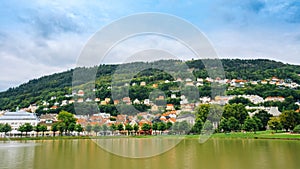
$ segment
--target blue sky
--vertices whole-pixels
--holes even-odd
[[[44,0],[38,1],[0,1],[0,24],[0,91],[16,86],[33,78],[66,70],[75,67],[77,58],[84,45],[92,35],[104,26],[121,17],[144,12],[160,12],[174,15],[189,21],[200,29],[207,37],[213,45],[221,58],[239,58],[243,59],[264,58],[295,64],[300,64],[300,2],[295,0],[242,0],[188,1],[177,1],[173,0],[165,1],[88,1],[48,1]]]

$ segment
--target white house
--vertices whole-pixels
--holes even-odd
[[[19,133],[18,129],[19,127],[20,126],[26,123],[30,123],[32,126],[36,126],[40,121],[38,117],[33,113],[29,113],[24,111],[21,111],[17,112],[7,112],[3,114],[4,115],[0,117],[0,123],[5,124],[7,123],[8,124],[12,127],[12,131],[11,132],[12,134]]]

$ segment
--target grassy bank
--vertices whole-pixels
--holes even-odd
[[[277,133],[275,133],[271,131],[260,131],[255,133],[251,132],[244,133],[242,132],[222,133],[216,133],[211,136],[211,138],[218,138],[223,139],[221,138],[228,139],[273,139],[294,140],[299,140],[300,142],[300,134],[294,134],[281,132]],[[81,136],[65,136],[45,137],[32,137],[4,138],[0,138],[0,141],[17,140],[52,140],[71,139],[87,139],[108,138],[155,138],[159,137],[161,138],[165,138],[170,137],[168,138],[177,137],[175,138],[182,137],[177,135],[141,135],[139,136],[103,136],[99,137]],[[187,136],[181,136],[183,137],[190,139],[198,139],[200,135],[185,135]]]

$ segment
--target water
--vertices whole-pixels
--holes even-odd
[[[256,140],[234,139],[211,139],[203,144],[199,144],[198,139],[184,139],[175,147],[162,154],[151,157],[143,158],[128,158],[113,154],[110,152],[101,148],[92,140],[87,139],[85,140],[57,140],[35,141],[9,142],[0,142],[0,168],[3,169],[203,169],[280,169],[284,168],[289,169],[299,169],[300,163],[300,141],[274,140]],[[135,141],[141,151],[145,150],[149,151],[151,144],[144,144],[150,141],[142,138]],[[124,151],[127,151],[125,147]]]

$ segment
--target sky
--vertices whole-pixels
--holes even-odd
[[[287,63],[300,65],[300,1],[294,0],[243,0],[185,1],[181,0],[143,1],[127,1],[123,0],[117,1],[67,1],[46,0],[36,1],[31,0],[23,1],[10,0],[10,1],[0,1],[0,92],[11,87],[15,87],[31,79],[74,68],[81,51],[90,38],[101,28],[122,17],[145,12],[156,12],[170,14],[186,20],[202,31],[214,47],[220,58],[231,58],[250,59],[261,58],[270,59]],[[111,62],[118,62],[118,60],[111,59]]]

